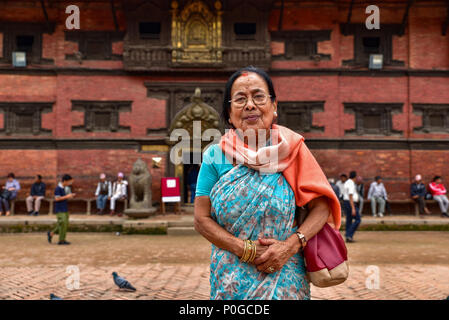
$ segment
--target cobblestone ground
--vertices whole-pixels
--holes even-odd
[[[48,299],[49,294],[53,293],[65,299],[208,299],[209,289],[209,275],[208,258],[210,251],[209,243],[199,236],[182,237],[156,236],[117,236],[109,234],[69,234],[72,246],[62,247],[46,243],[45,236],[38,234],[0,235],[0,299]],[[350,277],[346,282],[338,286],[323,289],[312,287],[312,299],[445,299],[449,294],[449,234],[442,232],[361,232],[357,234],[358,243],[348,245],[350,261]],[[114,285],[111,274],[113,270],[126,278],[137,288],[136,292],[119,291]],[[369,280],[370,270],[379,270],[379,288],[368,289],[366,284],[376,285]],[[70,286],[77,285],[69,266],[75,266],[80,270],[79,289],[69,290]]]

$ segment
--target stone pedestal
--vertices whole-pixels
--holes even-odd
[[[147,218],[156,214],[157,209],[153,207],[149,208],[141,209],[134,209],[130,208],[125,210],[124,213],[125,214],[130,218],[135,219]]]

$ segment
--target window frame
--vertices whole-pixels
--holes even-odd
[[[53,34],[55,25],[52,23],[45,24],[39,23],[0,22],[0,31],[3,35],[3,55],[0,59],[0,63],[5,63],[12,64],[12,52],[16,51],[17,41],[17,36],[33,36],[34,38],[32,48],[32,54],[30,59],[27,54],[26,61],[27,67],[31,64],[53,64],[55,60],[42,57],[43,51],[43,34]]]
[[[122,60],[122,54],[114,54],[112,51],[112,43],[122,41],[124,36],[124,31],[107,31],[85,30],[74,30],[72,31],[65,31],[65,41],[76,42],[78,43],[78,51],[82,53],[82,60]],[[88,47],[89,43],[94,41],[103,43],[103,49],[98,52],[94,53],[88,53]],[[66,54],[65,57],[66,60],[78,60],[79,58],[74,54]]]
[[[300,117],[304,124],[303,128],[300,124],[297,126],[288,125],[289,129],[299,132],[324,132],[324,126],[313,126],[313,114],[315,113],[324,112],[324,107],[325,101],[278,101],[278,123],[282,125],[287,125],[287,118],[289,118],[293,115],[296,115]]]
[[[341,32],[344,36],[353,35],[354,37],[354,51],[352,59],[342,61],[342,65],[357,66],[364,66],[368,67],[369,63],[369,54],[364,53],[363,37],[378,37],[380,40],[380,52],[383,56],[383,66],[405,66],[404,61],[396,60],[393,59],[393,36],[402,36],[401,31],[401,24],[382,24],[381,29],[374,29],[370,30],[366,28],[365,24],[341,24],[340,27]]]
[[[52,130],[42,128],[42,114],[52,112],[52,109],[54,102],[0,102],[0,110],[4,115],[4,128],[0,130],[0,134],[11,135],[51,135]],[[30,131],[21,130],[24,129],[17,126],[18,120],[18,115],[32,115],[32,126]]]
[[[271,31],[271,41],[278,42],[283,42],[285,47],[284,54],[276,55],[272,56],[273,60],[283,60],[304,61],[313,60],[314,56],[319,56],[321,60],[330,60],[332,55],[326,54],[318,53],[318,42],[327,41],[331,41],[331,34],[332,30],[290,30],[288,31]],[[294,45],[299,42],[305,42],[307,45],[307,55],[298,55],[294,53]]]
[[[253,21],[246,21],[244,22],[234,21],[232,25],[233,26],[232,30],[233,32],[233,36],[235,41],[255,41],[258,33],[257,22]],[[237,34],[236,31],[236,25],[239,24],[249,24],[254,25],[255,29],[255,32],[250,34]]]
[[[394,129],[392,116],[403,112],[403,103],[367,103],[343,103],[344,107],[344,112],[347,114],[354,114],[354,128],[352,129],[345,130],[345,135],[359,135],[357,136],[366,135],[383,136],[402,135],[403,131]],[[364,115],[380,115],[380,127],[376,129],[364,127]]]
[[[132,101],[104,101],[82,100],[72,100],[72,111],[84,112],[84,122],[82,125],[72,126],[72,132],[107,132],[111,133],[118,132],[130,132],[130,126],[120,126],[120,112],[131,112],[132,106]],[[109,128],[106,129],[102,127],[100,128],[95,126],[95,113],[99,112],[109,112],[110,114],[111,120],[109,124]]]
[[[449,134],[449,104],[422,103],[412,103],[413,113],[417,115],[421,115],[422,119],[422,126],[413,128],[414,133],[438,133]],[[443,116],[443,127],[432,126],[430,122],[430,116],[437,115]]]
[[[145,21],[141,20],[143,21],[137,21],[137,31],[139,40],[144,41],[160,41],[162,38],[163,25],[161,21]],[[158,37],[148,36],[142,36],[142,34],[140,31],[140,27],[142,23],[152,23],[159,24],[159,29]]]

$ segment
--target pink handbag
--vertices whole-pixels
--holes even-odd
[[[326,223],[322,229],[313,237],[308,241],[306,246],[304,249],[304,255],[307,273],[307,275],[312,284],[318,287],[327,287],[337,285],[343,283],[348,277],[349,271],[349,267],[347,259],[347,249],[343,239],[339,231],[334,229],[327,223]]]

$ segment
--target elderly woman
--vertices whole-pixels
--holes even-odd
[[[340,209],[339,202],[321,169],[305,144],[302,136],[282,126],[274,124],[277,114],[277,103],[272,81],[264,71],[253,67],[246,67],[233,74],[226,85],[223,107],[223,119],[232,127],[221,139],[219,144],[210,146],[204,153],[197,184],[195,203],[195,229],[212,243],[210,273],[211,299],[311,299],[302,250],[309,239],[319,232],[327,221],[338,229],[340,225]],[[296,209],[307,205],[308,214],[302,222]]]

